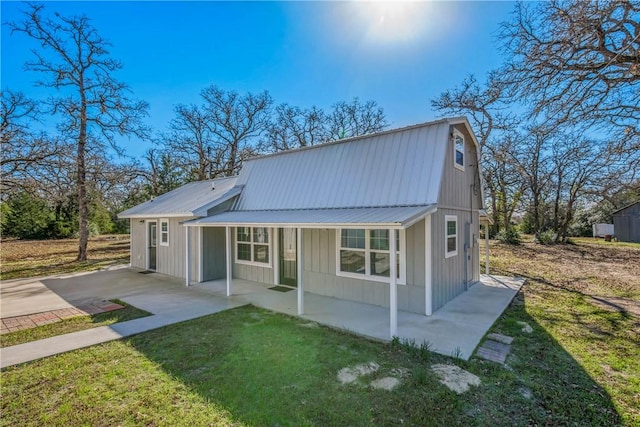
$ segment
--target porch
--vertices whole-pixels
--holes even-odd
[[[524,283],[524,279],[507,277],[482,275],[481,281],[450,301],[431,316],[427,316],[401,311],[397,312],[397,336],[402,339],[414,340],[418,344],[427,341],[431,346],[431,350],[441,354],[452,355],[468,360],[484,335],[508,305]],[[389,308],[313,294],[304,292],[304,314],[299,316],[305,319],[382,341],[390,341],[390,331]],[[277,312],[298,316],[298,293],[296,289],[286,292],[268,289],[275,286],[234,278],[232,282],[232,296],[227,297],[237,303],[248,303]],[[227,287],[226,278],[190,286],[213,295],[226,297]]]

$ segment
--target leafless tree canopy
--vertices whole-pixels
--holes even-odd
[[[32,169],[37,168],[39,164],[51,158],[60,152],[57,141],[43,133],[38,133],[32,130],[38,118],[38,111],[36,102],[27,98],[22,93],[6,90],[0,93],[1,102],[0,109],[0,159],[1,173],[0,177],[1,187],[3,197],[17,189],[24,189],[29,186],[26,177]]]
[[[575,1],[553,0],[549,2],[522,2],[517,4],[514,19],[502,25],[501,39],[505,40],[504,49],[506,55],[513,58],[507,65],[507,80],[513,84],[517,94],[533,100],[535,113],[541,114],[558,123],[605,123],[624,128],[627,133],[640,134],[640,4],[636,1]]]
[[[115,74],[123,65],[109,56],[109,43],[101,37],[86,16],[65,17],[58,14],[51,17],[44,14],[44,6],[31,3],[25,13],[25,21],[9,23],[13,32],[27,35],[40,45],[40,49],[33,50],[34,59],[25,64],[26,70],[38,72],[42,78],[37,84],[53,89],[54,94],[47,103],[53,116],[59,118],[62,137],[76,142],[76,187],[78,200],[79,238],[78,260],[82,261],[87,259],[88,221],[87,176],[85,159],[89,143],[108,142],[116,149],[115,135],[133,134],[140,137],[146,136],[146,130],[141,124],[141,120],[146,114],[148,104],[130,99],[127,85],[115,79]]]
[[[265,132],[269,124],[270,116],[270,111],[273,101],[267,90],[257,94],[249,93],[241,95],[234,91],[226,91],[214,85],[204,89],[201,94],[205,102],[204,106],[215,145],[222,149],[223,164],[219,174],[225,176],[236,175],[241,165],[241,155],[253,139],[258,137]]]

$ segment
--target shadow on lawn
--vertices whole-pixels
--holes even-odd
[[[234,420],[249,424],[320,425],[506,425],[618,425],[621,420],[608,394],[524,309],[524,298],[520,294],[491,330],[515,337],[507,367],[475,358],[468,362],[431,353],[426,355],[405,348],[370,341],[322,327],[301,327],[306,321],[252,307],[243,307],[167,327],[131,338],[127,341],[174,378],[179,380],[207,400],[225,408]],[[374,390],[366,384],[341,385],[336,373],[342,368],[372,361],[381,366],[379,377],[395,368],[405,368],[409,374],[402,378],[402,385],[393,391]],[[479,376],[483,383],[460,396],[440,384],[429,366],[436,363],[455,364]],[[518,320],[533,326],[533,334],[524,334]]]
[[[491,362],[484,362],[477,358],[472,359],[472,363],[478,363],[483,366],[485,377],[483,384],[488,390],[476,392],[476,405],[486,408],[493,407],[498,408],[490,417],[479,413],[480,425],[491,425],[494,420],[497,425],[589,425],[615,426],[623,424],[610,395],[580,364],[536,319],[527,313],[525,297],[521,291],[516,296],[511,304],[489,331],[503,334],[514,338],[505,368]],[[526,324],[532,328],[532,332],[525,332]]]

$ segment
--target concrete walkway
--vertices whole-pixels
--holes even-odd
[[[40,296],[52,291],[63,302],[84,301],[97,297],[107,299],[118,298],[134,306],[152,312],[152,316],[0,349],[0,369],[9,366],[129,336],[171,324],[222,311],[250,303],[267,309],[292,315],[297,314],[297,299],[296,290],[282,293],[268,289],[266,285],[238,279],[233,280],[233,297],[226,298],[226,280],[207,282],[186,288],[181,280],[157,274],[144,275],[131,268],[37,280],[48,290],[39,289]],[[483,276],[482,280],[429,317],[402,311],[398,312],[398,337],[413,340],[418,344],[426,340],[437,353],[468,359],[486,332],[500,315],[523,284],[524,280],[504,277]],[[389,309],[382,307],[305,293],[305,319],[384,341],[389,341]],[[21,292],[20,287],[7,283],[14,298]],[[28,303],[24,303],[22,311],[29,311]],[[28,289],[35,289],[31,283],[24,283]],[[49,298],[55,304],[59,304],[58,298]],[[4,301],[5,284],[1,283]]]
[[[151,312],[152,316],[53,337],[41,340],[0,349],[0,368],[6,367],[93,345],[118,339],[172,324],[230,309],[247,304],[222,297],[214,296],[194,288],[185,288],[183,281],[158,274],[141,274],[137,271],[127,268],[118,268],[108,271],[104,271],[28,280],[1,282],[2,296],[2,317],[5,313],[5,295],[10,294],[14,302],[20,302],[20,310],[10,310],[11,313],[19,312],[25,315],[43,311],[50,307],[59,307],[63,304],[70,306],[97,298],[110,299],[118,298],[138,308]],[[32,290],[36,290],[36,301],[20,301],[19,294],[27,300]],[[52,302],[50,306],[42,304],[46,301]],[[19,288],[20,281],[26,290]]]

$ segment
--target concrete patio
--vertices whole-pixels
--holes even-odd
[[[297,291],[281,292],[270,289],[268,285],[237,279],[232,280],[232,297],[226,297],[226,279],[184,287],[183,281],[156,273],[146,274],[132,268],[115,268],[110,271],[79,273],[71,275],[0,282],[2,293],[2,317],[9,315],[25,315],[55,309],[72,307],[95,298],[113,299],[118,298],[134,306],[152,312],[152,316],[0,349],[0,368],[140,333],[160,327],[248,304],[295,316],[298,311]],[[428,342],[432,351],[447,355],[452,355],[468,360],[483,336],[508,305],[523,284],[523,279],[492,276],[482,276],[482,281],[448,303],[430,317],[398,310],[398,336],[418,343]],[[390,340],[389,308],[305,293],[303,318],[385,342]]]
[[[509,304],[525,281],[520,278],[481,275],[481,281],[445,305],[431,316],[426,316],[402,311],[398,311],[398,338],[416,341],[417,345],[427,341],[432,351],[447,355],[453,355],[468,360],[484,335]],[[390,341],[389,308],[312,294],[305,292],[303,318],[372,338],[384,341]],[[295,316],[297,315],[297,291],[281,292],[269,289],[270,286],[238,279],[233,279],[231,300],[237,303],[248,303],[271,310]],[[226,298],[226,279],[215,281],[205,282],[190,287]]]

